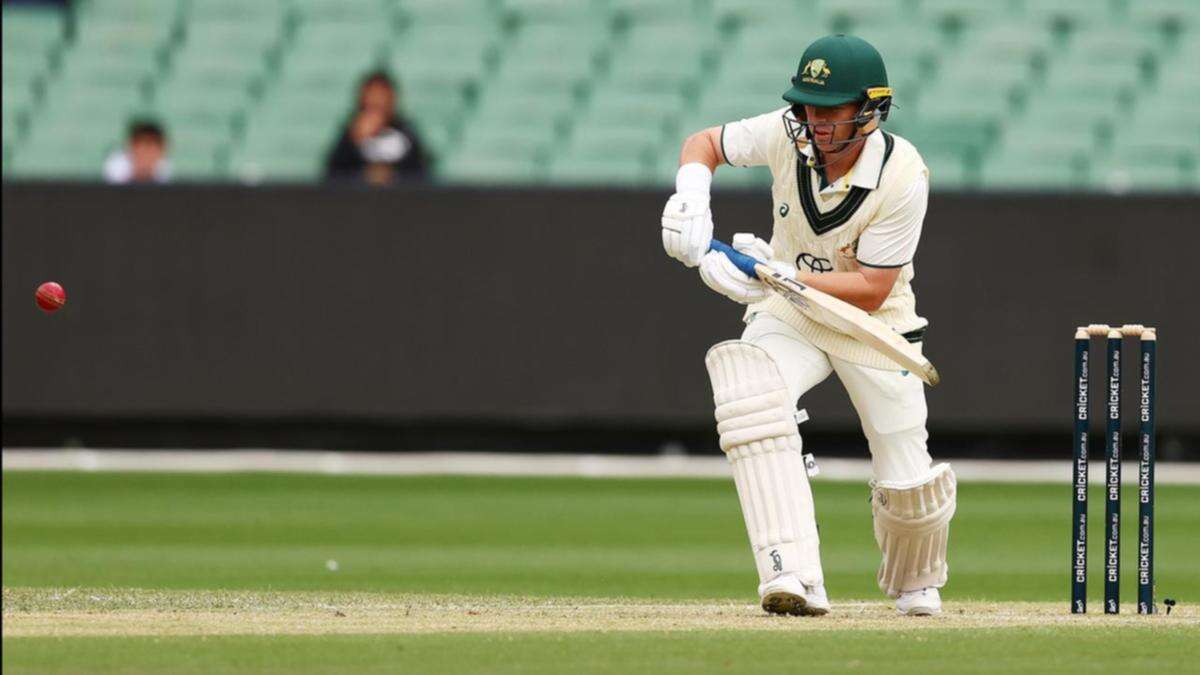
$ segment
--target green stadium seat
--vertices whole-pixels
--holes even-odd
[[[441,120],[449,126],[454,126],[466,111],[461,90],[449,89],[435,89],[439,83],[435,82],[427,87],[402,84],[400,106],[416,119],[424,121]]]
[[[118,20],[87,20],[79,23],[73,44],[75,51],[91,52],[99,55],[110,54],[116,52],[135,53],[153,53],[162,49],[172,35],[173,25],[148,23],[130,23]]]
[[[606,81],[609,85],[627,92],[639,92],[651,95],[658,92],[668,92],[674,95],[682,94],[694,88],[703,72],[702,64],[699,57],[674,59],[670,58],[649,59],[644,56],[645,52],[624,52],[614,57],[610,65]]]
[[[64,125],[74,127],[96,123],[106,123],[112,119],[123,119],[129,114],[144,107],[145,101],[139,89],[133,86],[116,86],[75,81],[69,82],[56,82],[47,88],[44,94],[43,109],[35,121],[35,128],[55,120],[61,120]]]
[[[720,41],[725,37],[712,26],[698,26],[690,24],[660,23],[644,23],[631,26],[621,34],[623,48],[638,47],[658,48],[658,54],[677,53],[687,54],[697,51],[709,51],[720,46]]]
[[[556,157],[548,168],[548,181],[554,184],[577,186],[630,186],[642,184],[646,181],[646,168],[642,161],[632,158],[605,157],[601,158],[569,154],[565,154]]]
[[[663,141],[663,135],[661,131],[652,127],[620,126],[604,126],[582,123],[577,125],[566,147],[566,153],[600,159],[619,158],[631,159],[640,162],[648,162],[652,157],[651,153],[659,148]]]
[[[261,73],[259,69],[245,68],[240,69],[230,68],[221,64],[186,62],[177,63],[170,76],[172,86],[176,88],[191,88],[217,98],[242,99],[252,95],[261,85],[260,79]]]
[[[265,129],[257,129],[248,133],[242,144],[235,149],[230,160],[230,172],[239,179],[249,182],[286,182],[314,180],[321,175],[328,148],[328,138],[316,137],[304,132],[280,131]]]
[[[321,108],[296,106],[293,99],[280,97],[265,102],[260,106],[248,114],[246,135],[278,132],[296,136],[309,136],[319,139],[324,143],[331,143],[344,120],[350,106],[345,102],[339,106],[328,106]]]
[[[222,158],[228,151],[231,140],[229,133],[195,127],[186,127],[181,129],[168,130],[168,156],[170,160],[174,179],[183,180],[201,180],[225,177]]]
[[[1044,84],[1038,91],[1044,96],[1062,95],[1067,92],[1078,93],[1090,92],[1090,99],[1098,98],[1108,102],[1124,97],[1143,83],[1149,88],[1150,78],[1137,64],[1125,62],[1109,63],[1098,63],[1087,61],[1064,60],[1053,65],[1046,75]]]
[[[951,154],[963,157],[970,155],[978,156],[996,140],[998,134],[996,121],[981,119],[965,119],[958,116],[942,113],[941,116],[924,114],[918,118],[906,120],[901,124],[884,123],[887,128],[896,129],[899,134],[913,143],[920,152]]]
[[[1190,142],[1184,140],[1175,134],[1145,134],[1127,133],[1116,136],[1111,143],[1106,146],[1102,153],[1111,163],[1134,167],[1157,166],[1172,166],[1183,169],[1193,166],[1200,156],[1200,139],[1194,139]],[[1192,132],[1196,131],[1197,123],[1193,121]]]
[[[954,28],[964,29],[1010,22],[1016,19],[1016,13],[1012,2],[1008,0],[990,0],[983,2],[976,0],[919,0],[920,16],[917,20],[931,21],[937,24]]]
[[[1050,31],[1030,30],[1023,25],[1002,23],[995,25],[982,26],[971,30],[960,39],[961,49],[953,55],[956,60],[969,59],[980,63],[989,61],[1020,62],[1030,63],[1037,59],[1044,59],[1050,51],[1053,41]]]
[[[459,138],[459,130],[453,122],[445,119],[421,119],[411,116],[408,121],[413,125],[423,144],[435,160],[445,156],[458,146]]]
[[[1122,61],[1139,61],[1163,49],[1163,43],[1144,31],[1130,30],[1128,26],[1096,28],[1076,34],[1068,43],[1067,53],[1076,60],[1094,61],[1105,64]]]
[[[990,189],[1033,191],[1046,191],[1068,189],[1078,189],[1088,185],[1088,172],[1086,167],[1075,166],[1069,163],[1039,163],[1020,157],[1003,156],[991,159],[983,164],[981,171],[981,182]]]
[[[721,53],[719,63],[716,69],[716,77],[731,82],[741,78],[779,78],[785,88],[792,77],[796,73],[803,50],[803,41],[775,33],[743,33]]]
[[[696,23],[703,23],[707,18],[707,3],[700,0],[657,0],[649,3],[644,0],[610,0],[611,11],[620,21],[633,23],[644,22],[673,23],[683,23],[690,20]]]
[[[756,104],[752,101],[726,98],[722,96],[711,95],[700,98],[693,106],[686,109],[678,127],[681,134],[689,134],[709,127],[722,125],[729,122],[764,114],[783,107],[783,102],[779,101],[778,107],[766,107],[762,104]],[[776,102],[770,102],[768,106],[776,106]]]
[[[518,93],[523,95],[543,91],[560,93],[577,99],[582,93],[584,84],[591,81],[591,76],[587,70],[567,64],[557,64],[553,66],[540,67],[535,63],[508,62],[497,72],[487,78],[485,91],[500,91]]]
[[[741,23],[796,23],[811,18],[814,4],[806,0],[713,0],[712,11],[713,17],[718,21],[735,21]]]
[[[478,0],[399,0],[399,11],[407,22],[426,22],[449,25],[486,25],[494,28],[497,20],[494,3]]]
[[[185,125],[212,128],[228,129],[241,114],[249,104],[248,97],[244,95],[214,95],[207,91],[189,86],[185,83],[169,82],[155,91],[150,106],[153,114],[163,119],[168,124],[168,134],[172,127]]]
[[[1149,164],[1140,166],[1128,165],[1118,162],[1103,162],[1093,166],[1090,175],[1091,188],[1120,194],[1133,191],[1144,192],[1172,192],[1189,191],[1193,189],[1193,180],[1188,170],[1177,166],[1157,164]]]
[[[740,72],[734,64],[727,64],[706,88],[707,96],[719,95],[733,99],[739,99],[756,104],[763,112],[786,105],[782,98],[783,93],[790,87],[791,73],[787,71],[781,72],[776,70]]]
[[[228,51],[207,49],[202,45],[187,43],[173,53],[170,59],[170,72],[192,69],[224,69],[237,74],[261,74],[267,67],[265,60],[257,58],[247,58],[246,54],[241,53],[236,50]],[[170,77],[169,71],[166,77]]]
[[[153,27],[165,30],[173,29],[181,14],[181,3],[174,0],[92,0],[80,4],[80,20],[85,23],[94,21]]]
[[[66,13],[59,9],[48,7],[16,7],[5,4],[0,21],[0,40],[3,44],[3,54],[6,60],[11,53],[24,52],[36,52],[42,55],[62,43],[65,36]]]
[[[575,35],[558,27],[537,25],[520,31],[515,40],[507,46],[505,62],[518,61],[535,62],[539,65],[550,66],[564,62],[575,67],[595,67],[601,49],[605,44],[606,35],[602,33],[595,33],[587,35]],[[553,55],[553,59],[548,59],[547,55]]]
[[[525,158],[491,157],[478,155],[474,149],[464,144],[459,151],[438,165],[438,175],[443,179],[461,183],[485,185],[517,185],[541,182],[545,176],[545,168],[538,162]]]
[[[11,81],[5,77],[3,81],[2,97],[0,96],[6,118],[10,112],[24,111],[30,108],[35,100],[35,93],[29,82]]]
[[[470,125],[463,130],[460,141],[460,148],[483,156],[494,157],[516,158],[544,163],[546,157],[554,151],[557,137],[553,129],[543,126],[506,127],[502,125],[485,126],[481,125]]]
[[[102,173],[103,162],[105,153],[93,148],[82,153],[78,147],[52,144],[41,144],[37,145],[26,145],[10,159],[10,175],[18,175],[25,178],[90,181],[100,180]]]
[[[12,171],[11,170],[12,159],[16,153],[16,147],[9,137],[0,138],[0,172],[4,177],[8,177]]]
[[[916,61],[931,60],[937,57],[943,50],[939,48],[941,36],[933,30],[916,30],[902,33],[875,26],[863,31],[856,32],[856,34],[871,43],[882,55],[890,75],[894,69],[893,64],[898,61]],[[797,53],[794,58],[798,62],[801,55]]]
[[[457,26],[440,24],[418,24],[407,31],[393,49],[392,60],[393,67],[401,74],[409,66],[448,72],[480,72],[495,58],[495,34],[484,26],[472,25],[470,30],[459,31]]]
[[[362,24],[356,23],[311,23],[303,25],[298,31],[291,48],[293,53],[309,53],[316,57],[323,57],[327,59],[346,59],[368,54],[377,59],[385,54],[394,35],[389,25],[384,20]]]
[[[76,54],[64,64],[55,81],[63,86],[72,86],[93,88],[104,87],[141,88],[148,84],[156,69],[155,62],[139,61],[109,61],[101,59],[90,59],[87,54]]]
[[[931,191],[953,190],[973,187],[976,182],[972,174],[972,170],[968,168],[968,162],[961,154],[941,152],[923,153],[922,156],[930,172],[929,181]]]
[[[1083,28],[1115,24],[1119,19],[1119,4],[1114,0],[1038,0],[1034,2],[1026,2],[1023,14],[1024,20],[1028,25],[1052,28],[1066,27],[1078,30]]]
[[[2,57],[3,82],[19,84],[28,86],[49,72],[49,63],[45,54],[34,52],[20,52],[6,53]]]
[[[992,92],[1001,97],[1011,97],[1035,86],[1037,81],[1031,64],[1026,62],[990,62],[981,60],[944,62],[929,82],[929,90],[950,94],[955,97],[986,96],[993,95],[984,92]],[[922,101],[928,98],[922,93]]]
[[[1077,168],[1086,164],[1090,158],[1102,149],[1091,132],[1085,128],[1071,127],[1054,128],[1034,123],[1007,128],[997,148],[983,158],[985,167],[992,163],[1013,164],[1020,162],[1035,165],[1059,165]]]
[[[29,150],[41,154],[54,154],[58,152],[73,152],[89,158],[103,158],[104,154],[120,144],[125,134],[128,122],[128,113],[122,111],[118,113],[102,113],[87,119],[77,119],[63,112],[49,117],[40,117],[33,121],[22,151]]]
[[[235,20],[207,20],[189,22],[186,29],[186,43],[188,48],[241,55],[242,58],[255,58],[264,56],[267,51],[278,46],[282,38],[283,23],[274,20],[263,24],[243,24]]]
[[[534,89],[519,94],[506,90],[501,90],[493,94],[485,92],[479,103],[472,112],[472,125],[487,129],[532,127],[542,129],[556,128],[564,123],[566,116],[576,110],[575,101],[561,90],[538,90]]]
[[[630,128],[651,129],[660,136],[673,127],[684,108],[681,96],[666,92],[633,94],[604,88],[594,91],[587,106],[583,108],[579,117],[580,123],[608,128],[612,126]]]
[[[393,3],[386,0],[292,0],[292,5],[298,14],[308,23],[329,23],[350,22],[364,24],[379,22],[387,23],[392,19],[394,9]]]
[[[190,20],[203,22],[214,21],[222,23],[263,26],[282,22],[287,15],[290,7],[288,0],[254,0],[250,2],[243,0],[197,0],[190,3],[188,8]]]
[[[916,105],[897,105],[891,113],[889,123],[900,123],[926,115],[939,116],[951,116],[964,120],[982,120],[1000,123],[1016,114],[1018,110],[1010,93],[1002,88],[979,88],[968,90],[955,86],[939,83],[928,89],[923,90]]]
[[[571,25],[595,31],[604,26],[607,16],[603,3],[590,0],[577,0],[573,2],[562,2],[562,0],[503,0],[500,7],[506,15],[523,24],[554,24],[562,26]]]
[[[0,119],[0,139],[2,139],[6,153],[10,154],[15,148],[23,134],[24,128],[23,119],[18,115],[12,114],[6,109]]]
[[[1147,25],[1153,28],[1169,26],[1177,29],[1200,26],[1200,4],[1183,0],[1137,0],[1130,3],[1128,8],[1129,18],[1137,25]]]
[[[871,27],[894,26],[904,22],[904,17],[910,15],[910,8],[906,0],[859,0],[853,3],[825,0],[818,3],[815,13],[809,15],[818,18],[831,31],[859,34]]]

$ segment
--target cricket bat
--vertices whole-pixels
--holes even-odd
[[[720,241],[713,239],[710,249],[724,253],[744,274],[761,281],[772,290],[790,302],[815,321],[852,337],[891,360],[902,369],[910,371],[931,387],[940,383],[940,377],[934,365],[913,345],[898,333],[860,308],[780,274],[768,266]]]

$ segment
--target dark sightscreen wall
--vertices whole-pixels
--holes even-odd
[[[407,423],[433,419],[505,423],[585,423],[700,427],[711,424],[711,396],[702,361],[710,344],[739,335],[741,308],[705,289],[695,274],[662,254],[658,218],[666,194],[654,192],[409,189],[184,187],[121,190],[95,186],[6,184],[3,190],[3,411],[6,418],[117,417],[347,418]],[[919,312],[931,320],[926,350],[943,375],[943,385],[929,392],[932,428],[985,433],[1070,430],[1073,327],[1079,323],[1136,321],[1161,327],[1158,425],[1166,432],[1193,434],[1200,428],[1200,330],[1196,309],[1200,199],[1182,197],[938,195],[933,196],[915,269]],[[716,195],[717,233],[770,232],[770,202],[765,191]],[[830,381],[804,399],[812,430],[851,431],[858,423],[840,386]],[[63,282],[69,298],[65,310],[48,317],[35,308],[32,295],[39,282]],[[1135,405],[1132,367],[1127,376],[1128,410]]]

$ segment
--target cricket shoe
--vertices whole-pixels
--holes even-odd
[[[896,608],[899,614],[910,616],[928,616],[940,614],[942,605],[938,589],[934,587],[928,587],[922,589],[904,592],[896,599]]]
[[[827,614],[831,608],[823,585],[806,586],[793,574],[784,574],[760,586],[759,590],[762,601],[762,607],[766,612],[774,614],[788,614],[798,616],[819,616]]]

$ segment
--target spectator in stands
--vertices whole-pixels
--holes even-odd
[[[170,180],[170,163],[166,156],[167,146],[166,134],[158,123],[148,120],[137,120],[130,125],[126,147],[113,153],[105,160],[104,175],[107,182],[115,184],[138,183],[164,183]]]
[[[395,83],[389,75],[380,70],[367,75],[360,85],[356,109],[327,160],[326,170],[327,178],[360,180],[376,185],[426,179],[428,171],[426,155],[417,134],[396,109],[397,95]]]

